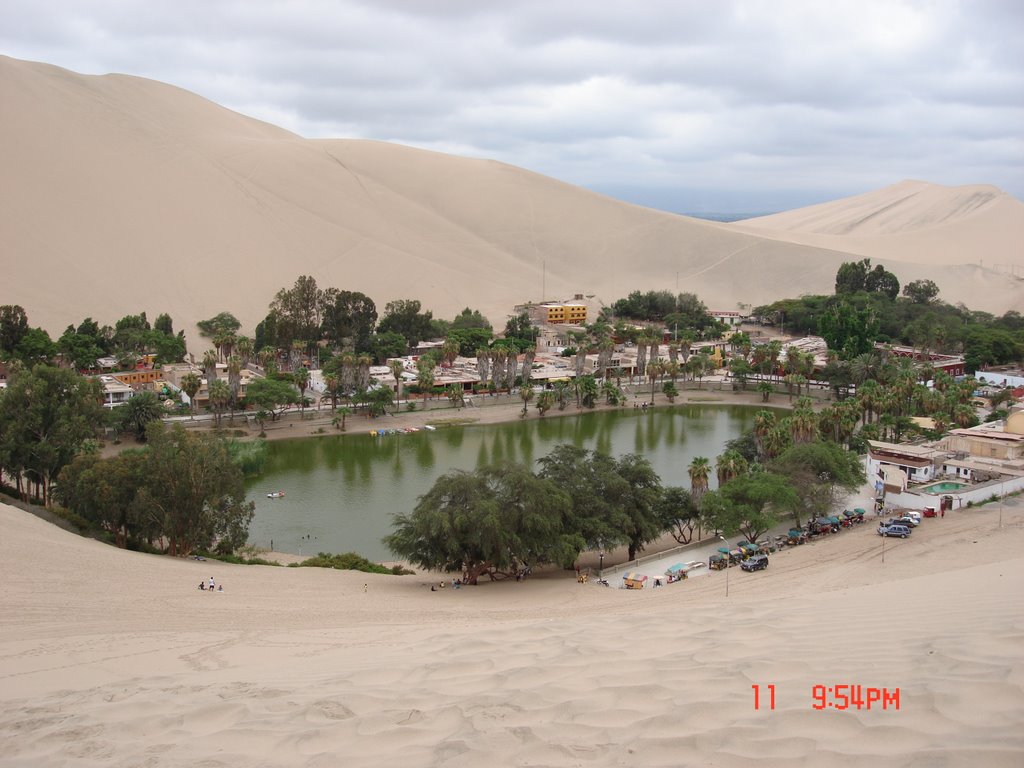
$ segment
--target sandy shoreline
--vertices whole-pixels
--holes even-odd
[[[512,765],[747,765],[752,757],[768,765],[963,765],[983,753],[987,766],[1018,766],[1024,754],[1024,603],[1018,594],[1024,579],[1024,520],[1020,498],[999,511],[993,504],[926,521],[909,541],[887,541],[885,563],[880,563],[880,539],[869,524],[774,556],[770,570],[754,574],[730,570],[730,596],[725,598],[723,573],[641,593],[575,583],[572,573],[430,593],[425,575],[398,577],[188,561],[126,552],[68,534],[16,509],[0,505],[0,563],[6,588],[0,594],[0,739],[0,765],[358,765],[465,766],[487,762]],[[900,710],[814,710],[812,687],[821,684],[900,689]],[[751,684],[776,685],[776,708],[754,711]],[[194,585],[211,575],[227,586],[224,594],[200,593]]]

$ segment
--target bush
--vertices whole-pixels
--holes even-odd
[[[306,560],[292,567],[313,567],[332,568],[342,570],[352,570],[370,573],[397,575],[404,575],[415,573],[398,565],[389,568],[370,561],[356,553],[351,552],[337,555],[326,553],[320,553],[315,557]]]

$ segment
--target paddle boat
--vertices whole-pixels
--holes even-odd
[[[281,498],[285,496],[285,491],[278,491],[276,492],[271,492],[266,494],[267,498]]]

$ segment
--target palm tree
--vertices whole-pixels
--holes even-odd
[[[564,410],[568,403],[570,393],[572,389],[572,385],[567,380],[562,380],[554,383],[553,389],[555,400],[560,410]]]
[[[774,390],[772,384],[767,381],[761,381],[758,385],[757,389],[762,394],[762,402],[768,402],[770,397]]]
[[[353,389],[366,391],[368,389],[370,381],[370,367],[372,363],[372,358],[367,354],[362,354],[357,357],[354,373],[354,384]]]
[[[749,466],[747,461],[736,449],[728,449],[716,459],[716,471],[719,488],[730,480],[746,472]]]
[[[222,414],[231,400],[231,393],[228,385],[224,380],[216,379],[208,384],[208,396],[210,405],[214,412],[215,419],[214,423],[216,428],[221,427],[221,422]]]
[[[481,347],[476,350],[476,362],[479,381],[481,385],[485,384],[488,379],[488,372],[490,360],[490,350],[486,347]]]
[[[242,368],[246,368],[251,360],[253,353],[253,340],[245,336],[239,336],[235,345],[235,351],[241,361]]]
[[[454,407],[457,408],[463,407],[465,403],[465,394],[461,385],[453,383],[446,388],[446,395]]]
[[[704,494],[709,489],[709,480],[711,469],[711,463],[706,457],[696,456],[691,462],[688,468],[688,472],[691,484],[691,496],[696,506],[699,508]]]
[[[231,412],[230,416],[232,425],[234,413],[238,406],[238,397],[240,392],[241,382],[241,371],[242,367],[240,357],[233,354],[227,359],[228,384],[231,395]]]
[[[555,399],[554,393],[549,390],[545,390],[537,397],[536,406],[541,417],[553,406]]]
[[[401,394],[402,374],[404,371],[404,365],[401,359],[392,359],[388,361],[388,367],[395,380],[396,386],[396,408],[399,407],[401,399]]]
[[[817,425],[818,419],[813,410],[812,400],[806,397],[798,398],[795,408],[789,418],[792,439],[795,444],[799,444],[811,442],[816,438],[818,429]]]
[[[201,387],[201,381],[199,376],[193,372],[189,372],[182,377],[181,384],[181,388],[189,398],[191,416],[194,420],[195,406],[195,396]]]
[[[665,370],[665,364],[660,359],[656,359],[647,364],[647,374],[651,383],[651,397],[650,404],[654,406],[655,398],[655,388],[657,380],[662,376]]]
[[[442,360],[446,366],[450,367],[459,353],[460,349],[459,343],[455,339],[447,338],[444,342],[441,349]]]
[[[521,414],[521,418],[525,418],[527,414],[528,403],[534,398],[534,392],[532,388],[529,385],[520,387],[519,393],[523,403],[523,409]]]
[[[337,409],[338,392],[340,380],[338,374],[333,372],[325,374],[324,379],[325,388],[327,393],[331,399],[331,405],[332,409]]]
[[[305,398],[304,393],[308,387],[310,382],[310,372],[305,366],[301,366],[293,373],[293,381],[298,388],[300,393],[300,419],[304,418],[304,410]]]
[[[208,386],[217,378],[217,368],[218,358],[217,353],[213,350],[207,350],[204,354],[202,364],[202,369],[206,375]]]
[[[354,413],[350,407],[343,407],[335,409],[333,418],[332,419],[332,425],[336,426],[341,431],[346,431],[346,417]]]
[[[753,431],[755,443],[757,444],[759,453],[763,455],[765,452],[765,443],[768,433],[776,426],[777,420],[773,412],[766,410],[760,410],[755,413]]]

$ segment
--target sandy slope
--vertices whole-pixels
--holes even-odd
[[[994,187],[985,185],[950,187],[908,180],[882,189],[845,199],[736,223],[739,230],[788,238],[795,242],[845,250],[875,259],[897,260],[933,265],[977,264],[1024,278],[1024,203]]]
[[[382,307],[390,299],[416,297],[439,316],[451,317],[467,305],[481,309],[500,327],[516,302],[584,293],[608,303],[634,289],[694,290],[711,306],[727,309],[811,291],[830,291],[838,264],[852,257],[841,240],[827,246],[794,244],[789,234],[768,236],[628,205],[511,166],[365,141],[310,141],[222,108],[185,91],[160,83],[122,75],[82,76],[55,67],[0,57],[0,96],[5,108],[0,133],[5,172],[0,175],[0,242],[5,278],[0,285],[0,303],[23,304],[32,320],[56,334],[89,314],[104,323],[141,310],[170,312],[180,327],[225,309],[235,312],[250,333],[276,291],[302,274],[312,274],[322,285],[364,291]],[[996,273],[976,267],[935,266],[926,272],[944,287],[958,286],[966,303],[998,312],[1019,303]],[[891,263],[901,280],[921,276],[921,266]]]
[[[730,597],[725,598],[723,573],[637,593],[575,583],[571,573],[430,593],[426,575],[397,578],[315,570],[232,566],[125,553],[60,531],[21,511],[0,505],[0,569],[5,587],[0,594],[0,766],[43,765],[472,766],[482,765],[617,766],[748,765],[751,757],[768,766],[959,765],[982,758],[986,766],[1019,766],[1024,758],[1024,604],[1019,595],[1024,578],[1024,521],[1020,504],[1005,509],[1003,529],[997,529],[997,509],[967,510],[928,521],[907,541],[888,541],[883,565],[879,539],[869,525],[773,556],[771,569],[754,575],[731,570]],[[813,710],[812,687],[816,684],[900,688],[900,710]],[[776,710],[754,711],[750,685],[776,685]],[[199,592],[194,585],[211,574],[228,588],[222,595]]]

